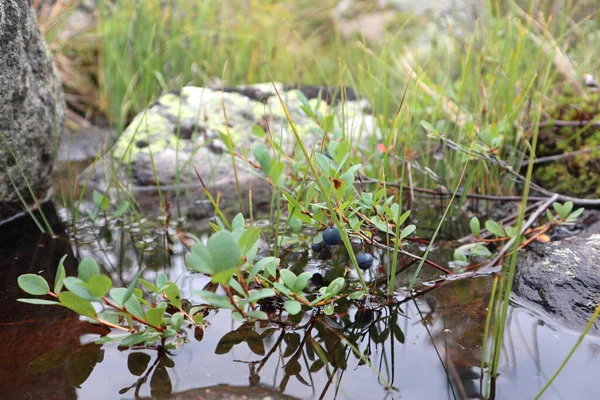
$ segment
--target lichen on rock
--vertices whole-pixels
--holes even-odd
[[[377,130],[368,102],[348,90],[342,103],[339,89],[314,86],[296,86],[278,83],[249,85],[221,90],[190,86],[165,94],[134,118],[106,156],[104,163],[97,163],[90,182],[92,188],[102,191],[125,187],[144,208],[156,208],[159,204],[158,195],[168,194],[170,199],[178,198],[178,204],[199,218],[211,214],[212,208],[208,206],[199,176],[215,197],[219,196],[221,208],[239,206],[239,194],[246,203],[250,184],[253,192],[253,207],[270,202],[271,188],[256,167],[259,163],[252,157],[252,149],[258,145],[268,145],[275,141],[287,155],[294,152],[296,141],[274,87],[276,87],[303,141],[309,147],[321,138],[322,132],[318,122],[303,111],[299,90],[305,95],[312,110],[323,115],[334,115],[338,126],[344,126],[346,137],[356,142],[371,135]],[[231,157],[227,143],[231,143],[239,157]],[[237,180],[233,168],[234,161],[237,171]],[[258,128],[262,135],[255,135]],[[114,182],[115,176],[120,184]],[[84,173],[82,179],[88,178]]]

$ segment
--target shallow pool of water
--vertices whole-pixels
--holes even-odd
[[[416,299],[388,305],[373,306],[358,312],[355,303],[341,303],[332,317],[309,314],[296,326],[233,323],[227,311],[212,313],[206,318],[210,324],[203,332],[187,330],[188,343],[168,353],[161,349],[121,349],[114,345],[95,345],[94,340],[107,331],[81,320],[63,308],[32,306],[15,302],[21,294],[16,284],[17,275],[33,271],[52,278],[59,258],[68,253],[67,274],[73,274],[76,267],[75,255],[92,255],[102,263],[114,282],[125,284],[132,278],[141,263],[147,266],[144,277],[149,280],[164,270],[173,279],[178,279],[184,296],[194,303],[200,301],[192,293],[209,282],[207,277],[188,274],[183,263],[183,249],[174,244],[171,255],[163,248],[160,229],[143,234],[133,225],[125,236],[115,231],[110,238],[99,229],[83,229],[74,242],[61,235],[55,238],[39,233],[31,221],[25,219],[3,230],[0,262],[4,272],[1,276],[0,348],[5,360],[0,370],[0,391],[5,398],[87,399],[138,398],[242,399],[274,398],[325,399],[486,399],[486,368],[481,367],[484,327],[491,287],[490,277],[450,282]],[[496,399],[532,399],[558,367],[576,341],[578,333],[559,326],[546,316],[515,302],[510,307],[496,390]],[[595,379],[600,366],[600,339],[588,336],[543,399],[597,399],[599,392]],[[286,259],[305,268],[323,268],[322,276],[335,267],[320,263],[301,251],[295,251]],[[62,231],[57,217],[51,219],[57,233]],[[365,362],[355,352],[365,355],[370,362]]]

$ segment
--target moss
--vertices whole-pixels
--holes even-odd
[[[582,197],[600,197],[600,150],[589,153],[565,158],[538,166],[534,172],[534,180],[546,189],[573,196]],[[540,157],[556,155],[600,146],[600,127],[558,127],[554,126],[541,129],[537,154]],[[600,93],[593,93],[587,99],[570,95],[560,95],[554,105],[547,108],[547,112],[552,119],[564,121],[587,121],[597,119],[600,109]]]

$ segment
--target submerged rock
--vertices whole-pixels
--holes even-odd
[[[181,211],[200,218],[212,215],[213,210],[203,190],[202,181],[207,186],[213,196],[220,199],[221,210],[239,210],[240,198],[247,211],[248,193],[251,188],[253,208],[271,202],[271,188],[259,166],[265,160],[258,160],[253,154],[267,153],[272,157],[279,153],[273,150],[274,143],[283,149],[286,155],[293,157],[296,141],[272,83],[243,86],[223,90],[198,87],[185,87],[178,91],[163,95],[146,110],[137,115],[106,156],[103,163],[98,161],[90,179],[90,186],[101,191],[117,187],[132,194],[143,210],[156,209],[159,204],[159,197],[175,200]],[[334,88],[311,86],[301,86],[300,90],[308,99],[311,108],[322,115],[334,115],[336,122],[332,136],[341,135],[341,126],[345,127],[346,136],[355,143],[372,134],[376,128],[375,118],[369,114],[369,103],[347,90],[342,104],[338,90]],[[290,115],[306,146],[311,147],[322,135],[318,123],[301,109],[302,104],[298,89],[290,85],[276,84]],[[229,151],[230,144],[234,148],[235,158]],[[87,180],[87,173],[82,173],[82,180]]]
[[[62,91],[53,62],[51,60],[43,38],[28,0],[1,0],[0,5],[0,160],[0,220],[18,212],[23,208],[19,195],[29,204],[33,203],[34,198],[45,198],[50,184],[49,176],[55,156],[54,142],[61,136],[65,113]]]
[[[600,221],[596,221],[580,234],[575,236],[545,244],[535,244],[527,248],[518,259],[514,281],[513,292],[527,301],[538,305],[545,311],[563,322],[566,326],[576,329],[581,329],[586,325],[600,300]],[[591,331],[599,334],[600,322],[596,321]]]

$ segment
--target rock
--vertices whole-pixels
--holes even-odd
[[[298,398],[283,394],[279,390],[260,385],[246,386],[234,386],[222,384],[214,386],[189,390],[173,394],[167,398],[173,400],[294,400]]]
[[[28,205],[34,204],[33,199],[45,198],[51,182],[49,178],[55,156],[54,143],[61,137],[65,115],[65,109],[62,92],[53,62],[51,60],[28,0],[2,0],[0,5],[0,134],[0,200],[0,220],[19,212],[23,207],[18,195],[19,193]]]
[[[395,27],[402,30],[402,37],[412,38],[406,45],[410,48],[428,52],[433,41],[444,42],[439,48],[443,48],[452,45],[451,36],[463,37],[473,33],[473,23],[484,15],[484,2],[476,0],[424,0],[420,1],[406,0],[344,0],[339,2],[335,9],[333,18],[343,37],[347,39],[355,35],[365,38],[370,45],[384,45],[390,38],[390,34],[386,34],[386,26],[393,33]]]
[[[271,186],[264,178],[252,151],[262,144],[272,154],[270,137],[289,155],[293,155],[296,141],[272,85],[268,83],[245,86],[221,90],[197,87],[185,87],[178,91],[163,95],[145,111],[137,115],[105,157],[105,163],[97,162],[89,186],[103,192],[116,187],[113,177],[132,194],[143,210],[157,209],[160,196],[168,195],[169,200],[177,199],[177,205],[184,214],[190,211],[192,216],[201,218],[212,215],[213,210],[203,190],[199,176],[215,198],[219,196],[221,210],[238,212],[240,195],[247,209],[249,188],[252,188],[253,207],[270,204],[271,198]],[[339,122],[343,115],[347,132],[355,142],[370,136],[376,129],[375,118],[368,114],[369,104],[347,89],[344,105],[338,101],[340,97],[333,88],[310,86],[302,86],[301,91],[307,97],[312,108],[324,115],[330,105],[330,112]],[[299,93],[293,86],[277,84],[291,117],[307,146],[312,146],[320,132],[317,123],[302,111]],[[231,138],[237,156],[235,160],[236,171],[226,143]],[[81,179],[87,179],[87,173],[83,173]],[[104,164],[111,166],[109,172]],[[339,130],[332,135],[340,134]]]
[[[546,312],[555,317],[569,327],[580,330],[586,325],[600,300],[600,220],[591,225],[580,234],[564,239],[545,244],[537,243],[528,247],[518,259],[513,286],[513,292],[524,300],[536,304]],[[600,322],[596,321],[591,331],[599,335]]]

